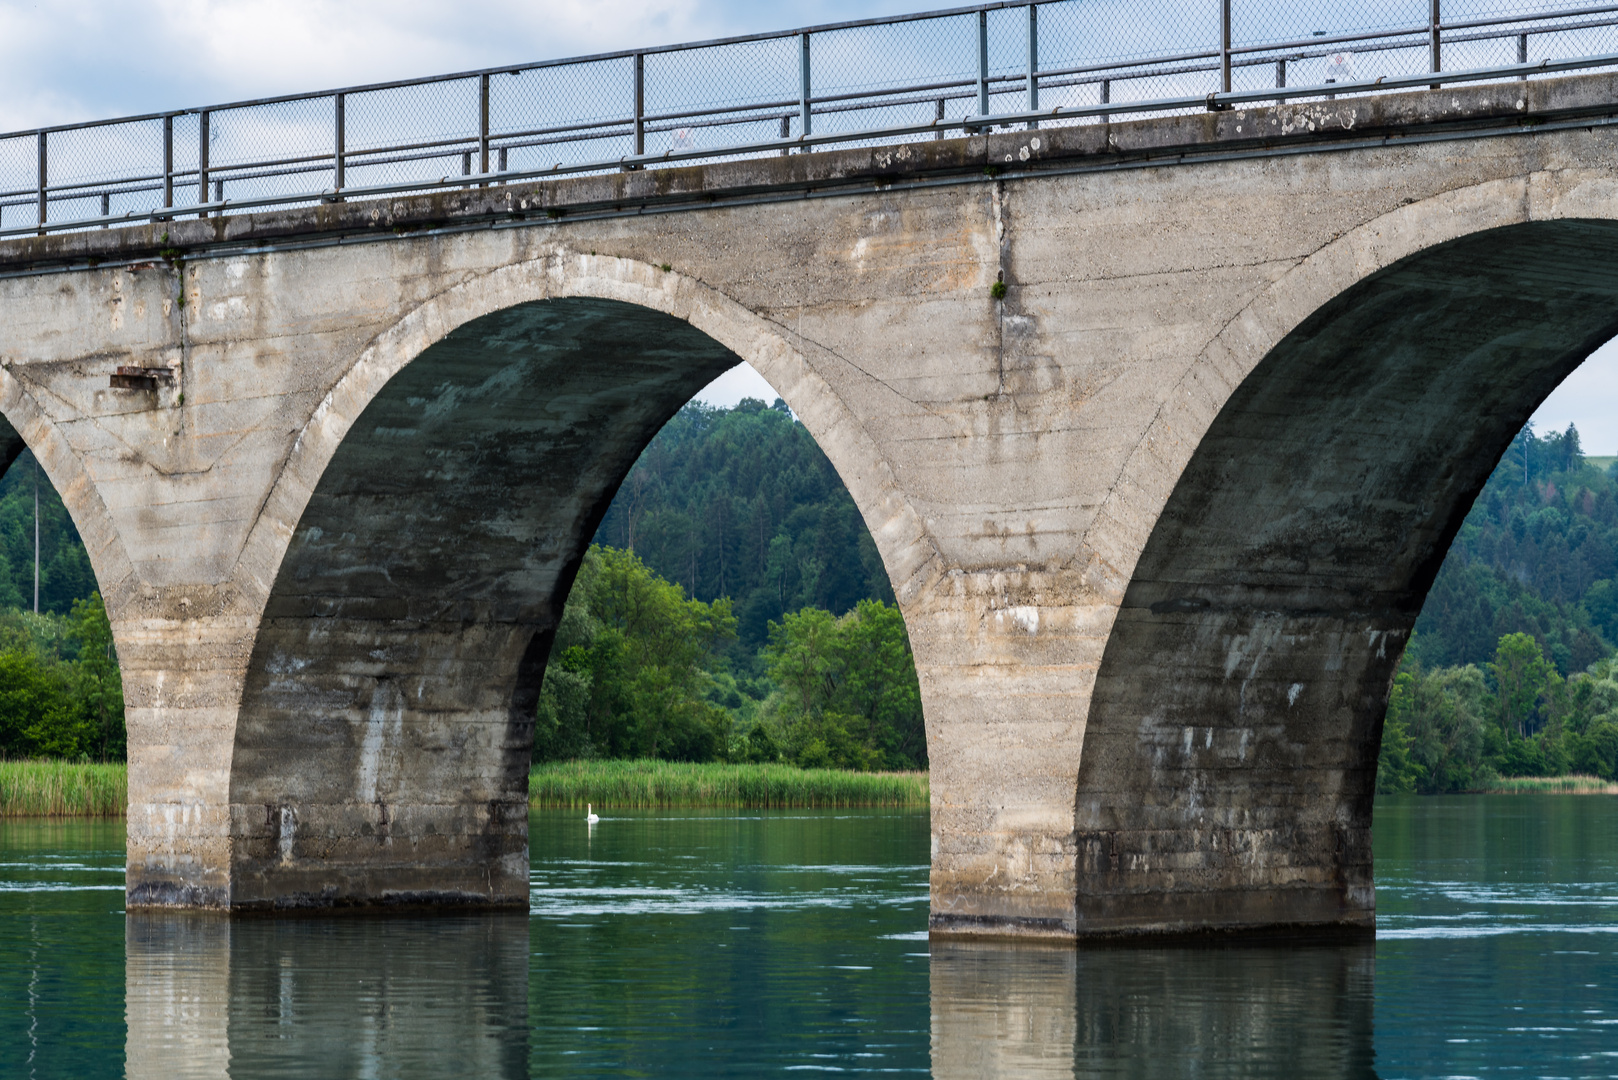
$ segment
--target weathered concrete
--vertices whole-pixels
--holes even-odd
[[[125,676],[131,737],[130,906],[523,903],[522,759],[545,640],[596,518],[641,445],[713,373],[743,358],[774,384],[842,474],[890,572],[916,651],[933,766],[933,926],[939,933],[1055,936],[1369,921],[1369,782],[1388,674],[1446,543],[1500,448],[1559,377],[1612,332],[1617,81],[1593,77],[858,150],[32,239],[0,246],[0,412],[39,457],[78,523],[109,605]],[[118,365],[169,368],[152,391],[109,388]]]

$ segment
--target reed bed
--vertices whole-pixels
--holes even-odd
[[[541,808],[604,807],[634,808],[679,807],[792,808],[877,806],[926,807],[930,798],[927,773],[860,773],[772,764],[681,763],[643,760],[572,762],[539,765],[530,776],[530,805]],[[124,763],[103,764],[44,760],[0,761],[0,817],[121,817],[126,813],[127,767]]]
[[[684,807],[793,808],[875,806],[926,807],[930,796],[926,772],[862,773],[771,764],[683,763],[647,760],[625,761],[601,760],[556,763],[537,766],[530,775],[530,805],[537,808],[570,808],[586,806],[629,808]]]
[[[1485,793],[1500,794],[1556,793],[1561,794],[1618,794],[1618,783],[1587,775],[1570,775],[1554,777],[1509,777],[1499,778],[1481,789]]]
[[[122,817],[126,813],[127,767],[124,763],[91,763],[50,760],[0,760],[0,817]]]

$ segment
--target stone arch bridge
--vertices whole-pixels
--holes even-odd
[[[0,244],[0,404],[8,459],[30,446],[72,512],[104,592],[124,673],[130,738],[129,908],[527,904],[526,778],[535,699],[554,622],[594,527],[641,448],[676,409],[719,372],[745,359],[776,387],[841,473],[886,563],[915,647],[932,765],[932,925],[935,932],[1058,937],[1288,926],[1369,927],[1374,918],[1370,825],[1374,770],[1390,675],[1454,531],[1509,440],[1553,387],[1618,326],[1618,80],[1602,75],[944,140],[32,238]]]

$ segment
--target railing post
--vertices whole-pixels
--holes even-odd
[[[334,97],[334,191],[339,192],[346,186],[345,164],[346,142],[346,94],[337,92]]]
[[[1039,107],[1038,64],[1038,33],[1037,4],[1029,4],[1027,12],[1028,65],[1027,88],[1028,111],[1036,111]],[[1032,120],[1026,125],[1029,130],[1038,129],[1038,121]]]
[[[1102,79],[1100,83],[1100,104],[1110,104],[1110,79]],[[1110,113],[1104,112],[1099,114],[1099,122],[1105,124],[1110,123]]]
[[[163,138],[164,185],[163,190],[163,204],[165,208],[173,206],[173,185],[174,177],[173,154],[173,114],[164,117]]]
[[[1286,86],[1287,70],[1287,60],[1283,58],[1276,61],[1276,87],[1283,90]],[[1277,97],[1277,105],[1285,104],[1285,97]]]
[[[1528,35],[1524,33],[1518,36],[1518,53],[1517,60],[1519,64],[1526,64],[1528,61]],[[1527,74],[1518,76],[1518,81],[1527,81]]]
[[[940,124],[945,119],[946,103],[944,98],[938,98],[935,104],[935,123]],[[934,133],[934,140],[936,141],[944,139],[944,132],[941,126]]]
[[[47,200],[48,174],[47,134],[42,130],[37,136],[37,223],[40,227],[38,235],[44,235],[48,216]]]
[[[1436,73],[1441,71],[1441,7],[1440,0],[1430,0],[1429,33],[1430,65],[1430,71]],[[1440,84],[1435,82],[1429,87],[1436,90],[1440,88]]]
[[[978,113],[980,117],[989,115],[989,70],[987,16],[987,11],[978,11]]]
[[[104,218],[110,216],[110,194],[104,191],[100,196],[100,215]],[[110,226],[104,221],[100,228],[106,229]]]
[[[645,155],[645,109],[644,86],[644,54],[637,53],[634,58],[634,155]]]
[[[480,174],[486,175],[490,170],[490,75],[484,74],[480,78],[479,154]]]
[[[1221,90],[1229,93],[1232,88],[1231,59],[1232,28],[1231,23],[1231,0],[1221,0],[1220,49],[1220,68]]]
[[[801,136],[807,136],[812,133],[811,103],[812,99],[810,34],[804,32],[801,36],[800,67],[800,118]]]
[[[789,114],[784,114],[780,117],[779,130],[779,137],[783,142],[790,138],[791,127]],[[788,156],[790,148],[783,146],[780,151],[780,156]]]
[[[209,156],[211,117],[210,111],[205,109],[199,113],[199,132],[198,201],[206,204],[209,194]],[[199,218],[205,218],[207,214],[205,211],[199,214]]]

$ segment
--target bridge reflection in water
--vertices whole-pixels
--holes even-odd
[[[127,1076],[132,1080],[195,1076],[244,1078],[291,1075],[520,1078],[530,1076],[530,921],[525,915],[376,919],[235,920],[187,914],[129,916],[126,925]],[[1373,945],[1082,949],[949,942],[930,946],[930,1067],[937,1080],[1112,1076],[1372,1077],[1374,960]],[[694,1030],[686,1061],[665,1063],[674,1071],[702,1071],[704,1031]],[[924,1070],[929,1063],[917,1039],[915,1060],[889,1063]]]
[[[1066,949],[938,942],[931,949],[932,1066],[936,1080],[1000,1077],[1030,1078],[1207,1076],[1361,1078],[1373,1076],[1374,944],[1353,945]]]
[[[131,1080],[182,1077],[328,1076],[521,1078],[529,1075],[529,919],[525,913],[474,917],[234,920],[191,913],[126,916],[126,1076]]]

